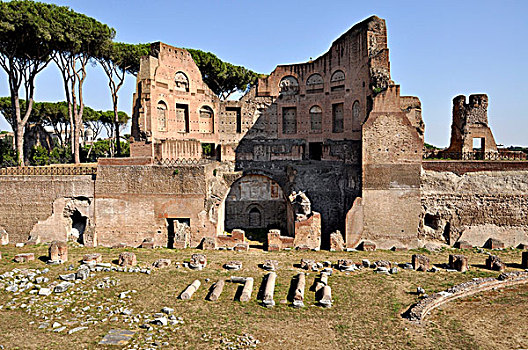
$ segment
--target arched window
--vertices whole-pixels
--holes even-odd
[[[353,120],[355,121],[359,120],[360,116],[360,106],[359,101],[356,100],[353,105],[352,110]]]
[[[345,80],[345,75],[343,71],[341,70],[337,70],[332,74],[331,81],[333,83],[341,82]]]
[[[189,82],[188,78],[186,74],[180,71],[176,73],[175,78],[175,90],[184,92],[188,92],[189,90]]]
[[[207,106],[202,106],[199,111],[199,113],[200,119],[199,117],[200,131],[202,133],[213,133],[214,131],[214,113],[211,107]]]
[[[337,70],[332,74],[331,79],[331,91],[340,91],[344,90],[345,84],[345,75],[343,71],[341,70]]]
[[[280,92],[283,95],[294,95],[298,93],[299,89],[299,85],[298,81],[295,77],[291,76],[287,76],[283,78],[282,79],[279,84]]]
[[[157,107],[157,112],[158,130],[161,131],[166,131],[167,129],[167,106],[164,101],[159,101]]]
[[[309,111],[311,124],[311,131],[315,133],[318,133],[322,131],[322,111],[321,107],[317,106],[312,106]]]
[[[307,93],[322,92],[323,92],[324,84],[322,76],[319,74],[315,73],[310,76],[307,80],[307,85],[306,90],[307,88]]]

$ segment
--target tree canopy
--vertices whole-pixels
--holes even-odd
[[[255,84],[260,75],[242,66],[237,66],[223,61],[210,52],[206,52],[195,49],[186,49],[191,55],[198,67],[202,75],[204,81],[215,94],[223,100],[227,99],[231,94],[237,91],[247,91],[251,86]]]

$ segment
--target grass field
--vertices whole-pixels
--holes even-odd
[[[528,322],[525,317],[528,306],[528,285],[483,293],[447,304],[432,313],[423,324],[416,325],[402,318],[401,314],[419,298],[414,292],[419,285],[429,293],[443,290],[453,285],[478,277],[497,276],[497,272],[484,270],[485,254],[474,251],[445,250],[438,252],[420,251],[437,264],[447,263],[449,253],[462,253],[468,256],[471,269],[468,273],[447,272],[425,273],[401,269],[394,275],[375,274],[371,268],[349,273],[335,271],[329,279],[334,303],[332,308],[325,309],[315,305],[315,295],[309,289],[317,274],[311,271],[306,279],[305,308],[295,310],[287,299],[291,279],[301,270],[293,266],[303,258],[334,262],[343,257],[359,262],[363,259],[391,261],[401,263],[409,262],[414,251],[402,252],[383,251],[367,252],[301,252],[297,251],[265,252],[258,250],[247,252],[153,249],[118,249],[70,247],[68,263],[51,267],[46,275],[53,283],[71,263],[77,268],[82,255],[93,252],[102,253],[104,262],[113,262],[123,250],[135,252],[140,266],[149,266],[158,258],[168,258],[175,262],[187,261],[194,252],[206,253],[209,265],[201,272],[172,266],[159,270],[153,269],[151,274],[116,272],[95,272],[95,276],[79,283],[66,293],[37,296],[25,292],[15,295],[2,289],[0,295],[0,344],[7,349],[105,349],[98,343],[110,329],[129,329],[138,331],[125,348],[208,349],[245,348],[244,340],[251,336],[259,340],[257,349],[455,349],[505,349],[528,348]],[[47,256],[47,246],[37,246],[18,248],[10,246],[1,247],[0,274],[15,268],[42,269],[49,266],[37,258]],[[219,300],[215,302],[205,301],[209,286],[218,279],[226,279],[233,275],[254,277],[255,283],[251,302],[243,303],[234,300],[238,285],[227,282]],[[280,261],[275,293],[276,306],[271,309],[262,307],[256,297],[265,272],[257,266],[267,258]],[[175,316],[184,320],[175,325],[153,326],[151,330],[138,327],[163,307],[173,308]],[[178,300],[179,294],[196,278],[203,283],[190,301]],[[520,263],[521,250],[505,250],[496,252],[507,263]],[[34,252],[37,259],[24,265],[11,262],[15,253]],[[242,261],[243,269],[235,272],[225,271],[221,265],[230,260]],[[106,276],[117,284],[109,288],[98,288]],[[51,324],[56,321],[67,328],[61,332],[54,332]],[[67,331],[82,325],[89,327],[71,335]],[[129,298],[119,299],[120,292],[130,291]],[[131,316],[120,315],[123,309],[131,310]],[[142,320],[136,323],[127,322],[134,316]],[[513,264],[507,270],[516,270],[518,266]],[[40,328],[44,322],[49,326]]]

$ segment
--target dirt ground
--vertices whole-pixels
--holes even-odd
[[[129,329],[137,331],[130,342],[122,348],[210,349],[249,348],[253,345],[258,349],[450,349],[511,349],[528,348],[528,323],[525,318],[528,305],[528,284],[479,294],[449,303],[436,310],[420,325],[410,323],[400,315],[419,299],[415,292],[419,285],[429,294],[476,277],[498,276],[498,272],[489,271],[484,268],[485,254],[475,251],[445,250],[437,252],[419,251],[436,264],[446,263],[449,254],[460,253],[468,255],[471,268],[467,273],[450,272],[443,270],[433,273],[400,269],[396,275],[377,274],[371,268],[347,273],[335,270],[328,282],[332,289],[333,307],[328,309],[316,305],[314,292],[308,290],[318,273],[309,272],[306,279],[305,308],[293,309],[287,297],[292,277],[302,270],[295,266],[304,258],[335,263],[343,257],[359,262],[364,259],[407,263],[417,251],[396,252],[388,251],[362,252],[304,252],[298,251],[264,252],[258,249],[247,252],[155,249],[120,249],[69,247],[69,262],[56,266],[46,266],[47,245],[19,247],[1,246],[0,274],[16,269],[51,269],[45,276],[53,283],[72,264],[76,270],[84,253],[100,252],[104,261],[114,264],[121,251],[134,251],[140,266],[147,267],[160,258],[170,258],[173,263],[187,261],[193,253],[206,253],[209,265],[201,272],[173,265],[163,269],[152,269],[152,274],[110,271],[96,272],[87,280],[78,283],[65,293],[37,296],[26,291],[17,294],[0,289],[0,344],[6,349],[113,349],[98,344],[109,329]],[[255,278],[255,284],[251,302],[244,303],[234,300],[239,284],[227,283],[219,300],[215,302],[205,301],[210,285],[220,279],[226,279],[234,275]],[[256,298],[265,272],[258,265],[268,258],[280,261],[275,292],[276,307],[265,309]],[[154,326],[149,329],[139,328],[164,307],[174,308],[174,316],[182,318],[176,325]],[[520,270],[521,250],[494,251],[509,265],[508,271]],[[180,293],[196,278],[203,283],[190,301],[178,300]],[[37,259],[33,262],[17,264],[12,261],[14,254],[33,251]],[[232,260],[242,261],[243,269],[233,272],[223,269],[221,265]],[[56,322],[67,328],[57,333],[51,325]],[[67,331],[83,325],[88,328],[71,334]],[[108,289],[97,286],[115,281]],[[121,314],[124,309],[130,310],[131,316]],[[132,317],[140,318],[140,322],[129,322]],[[128,292],[126,298],[120,298],[120,292]]]

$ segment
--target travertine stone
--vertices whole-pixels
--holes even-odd
[[[302,258],[300,262],[300,266],[302,269],[309,270],[317,270],[317,265],[315,261],[311,259],[308,259]]]
[[[300,307],[304,307],[304,301],[305,285],[306,281],[305,277],[305,273],[301,272],[295,277],[295,281],[296,285],[294,294],[293,299],[293,306],[298,308]]]
[[[276,260],[266,259],[262,265],[262,268],[265,270],[272,271],[276,271],[278,268],[278,261]]]
[[[240,300],[241,302],[245,302],[250,301],[253,288],[254,282],[253,278],[249,277],[247,279],[246,277],[244,284],[243,289],[240,296]]]
[[[193,269],[201,270],[207,266],[207,259],[205,255],[203,254],[193,254],[191,257],[190,264],[189,262],[189,267]]]
[[[216,248],[216,242],[214,238],[210,237],[205,237],[202,241],[201,245],[203,250],[215,250]]]
[[[424,255],[423,255],[416,254],[412,255],[412,261],[413,269],[417,271],[428,271],[430,267],[430,261],[428,257]]]
[[[195,280],[181,293],[180,298],[180,299],[185,300],[189,300],[199,287],[200,287],[201,283],[199,280]]]
[[[170,259],[157,259],[153,264],[154,267],[157,268],[164,268],[170,266],[172,262],[171,261]]]
[[[263,297],[263,305],[267,307],[273,307],[275,304],[273,297],[274,298],[275,281],[277,276],[275,272],[271,272],[266,275],[265,285],[263,289],[264,290]]]
[[[333,251],[343,251],[345,248],[345,243],[343,239],[343,237],[340,231],[336,231],[336,232],[330,234],[330,250]]]
[[[34,253],[22,253],[14,256],[14,262],[18,263],[22,263],[35,260]]]
[[[212,288],[208,296],[208,300],[213,301],[217,301],[219,298],[223,290],[225,284],[225,280],[218,280],[212,287]]]
[[[68,259],[68,247],[66,243],[67,242],[59,241],[53,241],[50,245],[48,250],[48,254],[49,254],[48,258],[50,262],[61,262],[59,263],[66,262]]]
[[[137,261],[136,256],[134,253],[130,252],[124,252],[120,253],[118,261],[119,266],[125,267],[126,266],[135,266],[137,265]]]
[[[323,307],[327,307],[327,308],[332,306],[332,300],[331,291],[331,287],[327,285],[326,284],[322,290],[321,295],[319,302]]]
[[[83,257],[83,263],[88,264],[92,264],[101,263],[102,261],[102,255],[99,253],[93,253],[89,254],[85,254]]]

